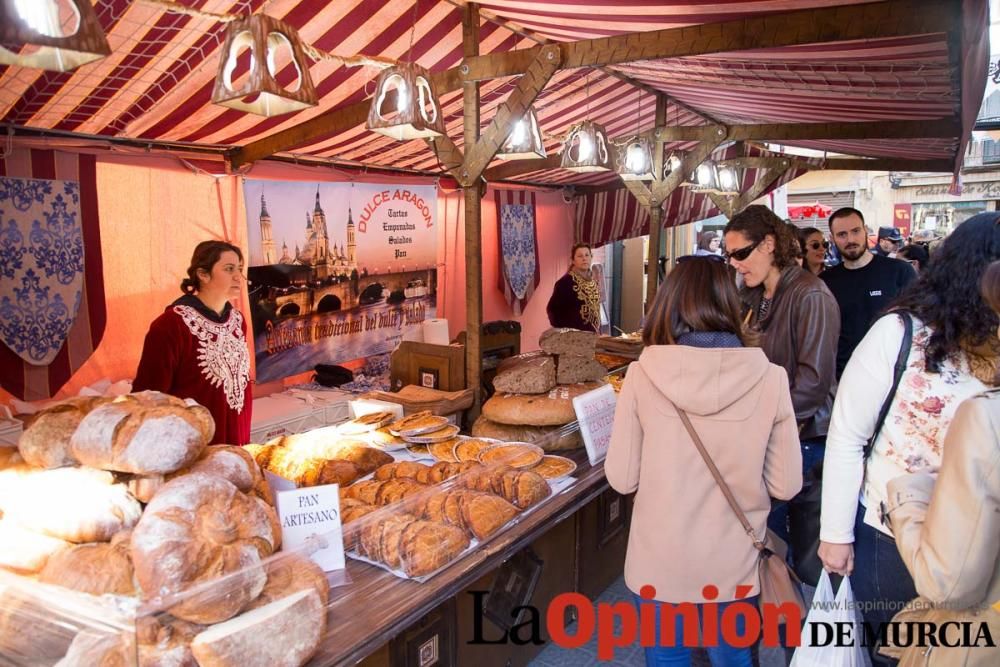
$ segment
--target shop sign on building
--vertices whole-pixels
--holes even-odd
[[[411,329],[436,316],[437,192],[434,185],[293,182],[246,180],[244,190],[248,223],[250,298],[257,382],[266,382],[313,370],[316,364],[343,364],[391,352]]]
[[[912,226],[912,204],[907,204],[894,203],[893,220],[893,226],[900,230],[901,235],[906,238],[910,235]]]

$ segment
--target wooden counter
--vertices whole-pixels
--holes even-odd
[[[331,589],[327,632],[319,650],[309,664],[313,667],[332,665],[354,665],[377,650],[425,616],[497,568],[507,559],[573,515],[608,489],[602,465],[591,467],[583,449],[568,454],[578,464],[573,485],[549,499],[535,510],[476,550],[471,552],[425,583],[418,583],[398,578],[379,568],[349,559],[346,566],[350,584]]]

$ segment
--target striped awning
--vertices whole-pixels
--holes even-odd
[[[791,123],[881,120],[931,120],[962,116],[965,137],[927,140],[787,142],[792,145],[863,156],[956,160],[981,100],[988,12],[986,0],[963,0],[962,53],[949,53],[946,33],[788,47],[619,64],[599,70],[569,69],[556,73],[535,104],[549,151],[558,152],[561,138],[576,122],[589,118],[605,125],[611,136],[622,136],[654,125],[654,89],[675,101],[667,107],[667,124]],[[0,65],[0,122],[15,126],[148,141],[189,143],[222,148],[245,145],[371,96],[376,70],[348,67],[323,59],[309,68],[321,102],[317,108],[269,119],[213,105],[211,96],[226,25],[209,17],[179,14],[136,0],[95,0],[94,6],[112,49],[112,55],[67,74]],[[462,64],[462,0],[417,0],[415,13],[413,0],[178,0],[178,4],[203,12],[237,15],[263,10],[296,28],[304,42],[331,53],[415,61],[432,71],[442,71]],[[641,0],[566,0],[562,1],[496,0],[481,2],[480,53],[498,54],[552,40],[560,42],[750,18],[801,9],[860,4],[858,0],[747,0],[728,2]],[[365,130],[363,124],[287,150],[285,154],[442,174],[444,170],[421,140],[400,143]],[[517,176],[519,180],[541,183],[607,184],[615,181],[612,174],[583,175],[551,170]],[[484,128],[517,81],[511,77],[484,81],[481,88]],[[460,90],[442,96],[449,138],[462,147],[462,100]],[[278,74],[279,82],[291,81],[292,73],[287,67]],[[649,86],[642,91],[620,75]]]

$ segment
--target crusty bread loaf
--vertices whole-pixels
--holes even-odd
[[[78,462],[70,450],[70,439],[85,416],[95,408],[112,400],[104,397],[73,397],[60,402],[38,412],[29,422],[18,442],[18,449],[26,462],[37,467],[48,468],[77,465]]]
[[[291,552],[284,552],[269,560],[267,567],[267,583],[260,595],[243,611],[247,611],[266,605],[303,590],[315,590],[319,595],[324,608],[328,600],[330,586],[325,572],[315,563],[307,557]]]
[[[50,558],[73,546],[69,542],[33,532],[8,519],[0,519],[0,567],[23,573],[33,573],[42,570]]]
[[[200,667],[298,667],[306,662],[316,650],[323,635],[326,624],[326,610],[317,592],[311,589],[299,591],[269,604],[252,610],[206,629],[195,637],[192,643],[192,651]]]
[[[597,338],[597,333],[567,328],[552,328],[542,333],[539,339],[539,346],[544,352],[553,355],[571,354],[591,358],[595,357]]]
[[[540,358],[552,358],[544,350],[535,350],[534,351],[508,357],[501,359],[496,368],[496,372],[498,375],[510,369],[515,367],[528,360]]]
[[[39,575],[39,581],[94,595],[114,594],[121,595],[134,595],[138,592],[134,579],[134,574],[129,552],[130,531],[125,531],[115,536],[110,543],[93,543],[77,545],[51,556]]]
[[[493,386],[497,392],[530,394],[544,394],[551,390],[556,384],[556,366],[555,359],[546,355],[532,355],[526,358],[522,358],[516,363],[509,363],[504,370],[499,371],[493,381]]]
[[[138,583],[145,597],[153,597],[177,593],[196,585],[225,576],[212,590],[185,599],[169,610],[174,616],[195,623],[216,623],[232,617],[259,595],[267,580],[261,562],[275,550],[279,538],[274,533],[276,522],[269,507],[258,499],[245,495],[224,478],[202,473],[191,473],[170,481],[155,495],[133,531],[131,543],[131,555]]]
[[[25,463],[17,448],[0,446],[0,470],[6,468]]]
[[[152,475],[134,475],[127,478],[127,487],[130,493],[140,502],[145,504],[149,502],[158,490],[165,484],[167,480],[165,475],[154,474]]]
[[[125,484],[115,484],[113,476],[108,472],[79,467],[67,467],[47,470],[22,466],[0,470],[0,506],[5,516],[39,533],[76,543],[108,541],[114,535],[135,525],[141,513],[141,507],[128,491]]]
[[[558,356],[557,380],[559,384],[574,384],[602,380],[607,374],[606,368],[592,357],[585,357],[568,354]]]
[[[214,433],[214,422],[207,410],[193,401],[185,401],[157,392],[142,392],[120,397],[113,402],[97,407],[85,416],[71,438],[72,455],[81,463],[96,468],[138,474],[168,474],[185,467],[196,461]]]
[[[174,474],[176,476],[193,472],[202,472],[219,476],[231,482],[241,491],[247,493],[254,489],[260,481],[262,473],[253,456],[242,447],[226,445],[214,445],[206,448],[198,460],[189,467]]]
[[[553,426],[509,425],[492,421],[481,415],[473,424],[472,431],[473,436],[509,441],[529,442],[540,445],[545,451],[563,451],[578,448],[583,446],[578,428],[566,433],[567,427]]]
[[[56,663],[54,667],[122,667],[133,664],[135,657],[135,644],[134,637],[130,636],[128,632],[102,632],[95,630],[83,630],[76,634],[64,657]]]
[[[483,405],[482,414],[489,420],[505,424],[547,426],[561,426],[577,420],[572,403],[573,398],[599,387],[602,383],[584,383],[571,385],[559,385],[545,395],[496,394]]]

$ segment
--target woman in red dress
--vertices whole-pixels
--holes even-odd
[[[243,445],[249,441],[252,401],[250,381],[250,362],[246,340],[247,326],[242,313],[231,305],[231,300],[240,296],[244,282],[242,253],[238,247],[222,241],[203,241],[195,248],[187,274],[181,285],[184,295],[175,301],[150,325],[133,385],[133,391],[156,390],[182,398],[191,398],[208,409],[214,417],[216,428],[211,444],[221,443]]]

